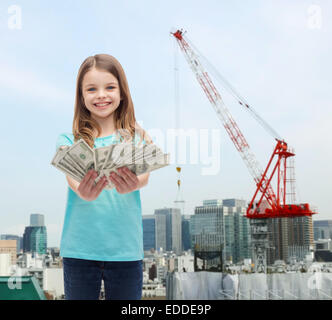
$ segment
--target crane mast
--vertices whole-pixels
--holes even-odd
[[[208,73],[205,69],[200,61],[199,56],[185,38],[181,29],[171,33],[175,38],[197,80],[210,102],[247,167],[256,184],[256,191],[247,209],[246,217],[250,219],[252,236],[255,267],[256,271],[262,272],[266,272],[266,250],[268,246],[268,234],[266,218],[282,218],[287,217],[310,216],[316,212],[310,209],[308,204],[286,204],[287,159],[296,155],[289,150],[286,142],[275,136],[277,143],[267,165],[266,169],[263,171],[251,150],[248,143],[237,124],[232,117],[221,96],[212,81]],[[274,175],[277,175],[277,194],[275,194],[271,184]],[[239,99],[239,104],[245,107],[249,110],[250,106],[242,100]],[[257,121],[258,120],[262,123],[262,119],[250,109]],[[265,123],[266,127],[270,127]]]

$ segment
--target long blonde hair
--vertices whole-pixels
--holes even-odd
[[[140,127],[136,121],[135,116],[134,107],[125,73],[121,65],[117,59],[110,55],[106,54],[99,54],[89,57],[84,60],[79,69],[77,78],[74,115],[72,128],[75,142],[81,138],[85,140],[92,149],[94,145],[94,133],[97,132],[97,136],[101,134],[101,129],[97,121],[92,118],[90,112],[85,106],[82,91],[82,82],[86,73],[93,68],[103,71],[108,71],[118,80],[122,99],[119,106],[114,112],[115,127],[117,135],[126,141],[130,141],[135,137],[135,132],[139,134],[141,141],[144,140],[148,143],[152,143],[151,139],[148,135],[145,130]]]

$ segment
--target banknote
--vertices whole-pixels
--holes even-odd
[[[83,179],[84,175],[77,172],[71,165],[72,164],[67,164],[63,159],[67,151],[70,147],[68,146],[63,146],[58,149],[58,151],[53,158],[51,164],[66,174],[67,174],[75,180],[79,182]]]
[[[89,145],[82,139],[80,139],[77,143],[73,144],[67,151],[64,157],[69,156],[74,160],[78,167],[87,172],[92,169],[96,169],[95,158],[95,154],[93,149],[91,149]]]
[[[100,147],[102,148],[97,148],[94,150],[96,169],[96,171],[98,171],[102,170],[105,163],[107,159],[108,155],[111,150],[111,148],[107,147]]]
[[[94,169],[99,174],[95,180],[95,185],[104,175],[107,179],[107,184],[105,189],[111,189],[116,186],[110,181],[109,176],[111,172],[116,172],[117,168],[128,167],[136,176],[162,168],[169,165],[170,161],[170,155],[164,153],[155,143],[136,146],[133,142],[125,142],[114,144],[104,147],[92,149],[82,138],[70,146],[63,146],[59,147],[51,162],[52,165],[67,175],[80,183],[89,170]]]

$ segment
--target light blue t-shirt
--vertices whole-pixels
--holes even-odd
[[[143,246],[143,232],[141,208],[140,191],[138,190],[124,194],[119,194],[114,187],[112,190],[105,189],[99,194],[98,198],[92,201],[86,201],[82,199],[68,186],[67,202],[65,216],[60,245],[60,255],[64,257],[103,261],[135,261],[143,259],[144,255]],[[102,147],[117,143],[116,135],[109,135],[111,136],[96,138],[94,148]],[[56,149],[63,145],[69,146],[74,143],[74,135],[67,133],[59,135],[56,144]],[[139,137],[135,136],[135,141],[139,141]]]

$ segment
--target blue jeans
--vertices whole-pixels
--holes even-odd
[[[105,300],[140,300],[142,295],[143,269],[143,265],[142,260],[136,261],[97,261],[80,259],[68,258],[63,257],[64,284],[65,300],[99,300],[102,279],[104,280],[105,296]]]

